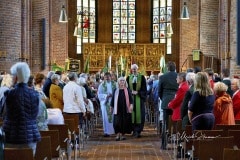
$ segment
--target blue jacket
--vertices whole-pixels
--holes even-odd
[[[40,140],[40,134],[38,130],[36,119],[38,114],[40,100],[39,95],[39,93],[33,89],[28,87],[26,83],[20,83],[13,87],[15,88],[10,90],[5,93],[6,97],[6,116],[3,123],[3,129],[5,133],[5,137],[6,143],[17,144],[23,144],[34,143]]]
[[[49,78],[48,77],[45,81],[44,85],[43,86],[43,91],[48,98],[50,98],[49,93],[50,87],[52,83],[51,79]]]

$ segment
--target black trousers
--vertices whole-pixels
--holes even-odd
[[[170,109],[163,109],[163,118],[162,127],[161,142],[161,149],[166,149],[167,143],[168,130],[169,124],[169,116],[172,115],[172,110]]]

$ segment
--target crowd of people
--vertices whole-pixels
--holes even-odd
[[[240,105],[238,105],[239,99],[234,97],[236,97],[239,95],[239,79],[234,78],[230,79],[230,73],[229,69],[223,69],[220,75],[215,74],[211,68],[207,68],[202,71],[200,67],[190,68],[185,72],[179,73],[175,72],[176,65],[172,62],[168,62],[168,72],[163,75],[159,77],[159,88],[158,92],[161,102],[160,106],[163,112],[162,131],[162,144],[161,148],[166,150],[167,140],[167,135],[170,131],[169,130],[169,116],[171,116],[171,123],[173,130],[173,132],[177,132],[176,123],[181,122],[182,126],[182,130],[185,130],[186,125],[192,125],[192,130],[212,130],[215,126],[219,124],[230,125],[234,125],[236,119],[240,119],[238,118],[239,113]]]
[[[35,153],[37,143],[41,138],[39,130],[48,130],[48,124],[64,124],[64,114],[77,114],[79,117],[79,123],[80,127],[84,125],[84,120],[87,113],[94,113],[94,109],[93,101],[99,101],[103,127],[103,137],[109,137],[112,135],[116,135],[115,141],[126,140],[126,134],[132,134],[133,137],[140,138],[143,130],[146,117],[145,109],[147,101],[153,101],[154,108],[154,112],[160,113],[161,129],[161,148],[166,150],[167,140],[167,135],[169,127],[169,117],[171,117],[171,124],[176,132],[177,126],[181,121],[183,131],[187,125],[192,124],[192,130],[212,130],[216,124],[226,124],[230,125],[235,124],[235,120],[240,118],[240,84],[239,79],[235,78],[230,79],[230,73],[229,69],[223,69],[220,76],[216,76],[211,68],[207,68],[203,70],[199,67],[193,69],[189,68],[186,72],[177,73],[175,63],[170,61],[167,65],[168,72],[155,75],[153,74],[149,77],[138,72],[138,64],[131,64],[131,74],[124,77],[109,72],[92,74],[69,72],[63,73],[60,71],[49,71],[46,76],[42,73],[31,74],[28,64],[24,62],[19,62],[12,66],[10,70],[10,74],[6,73],[1,75],[0,100],[0,112],[3,119],[3,127],[6,137],[5,147],[31,147]]]

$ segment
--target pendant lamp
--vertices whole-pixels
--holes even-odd
[[[181,14],[180,19],[185,20],[189,19],[189,13],[186,2],[184,2]]]
[[[62,7],[60,14],[59,21],[61,23],[67,23],[68,21],[68,20],[65,7],[63,4]]]

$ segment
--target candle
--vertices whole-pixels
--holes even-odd
[[[122,54],[120,58],[121,68],[121,72],[123,69],[123,61]]]
[[[111,70],[111,54],[109,57],[109,70]]]

